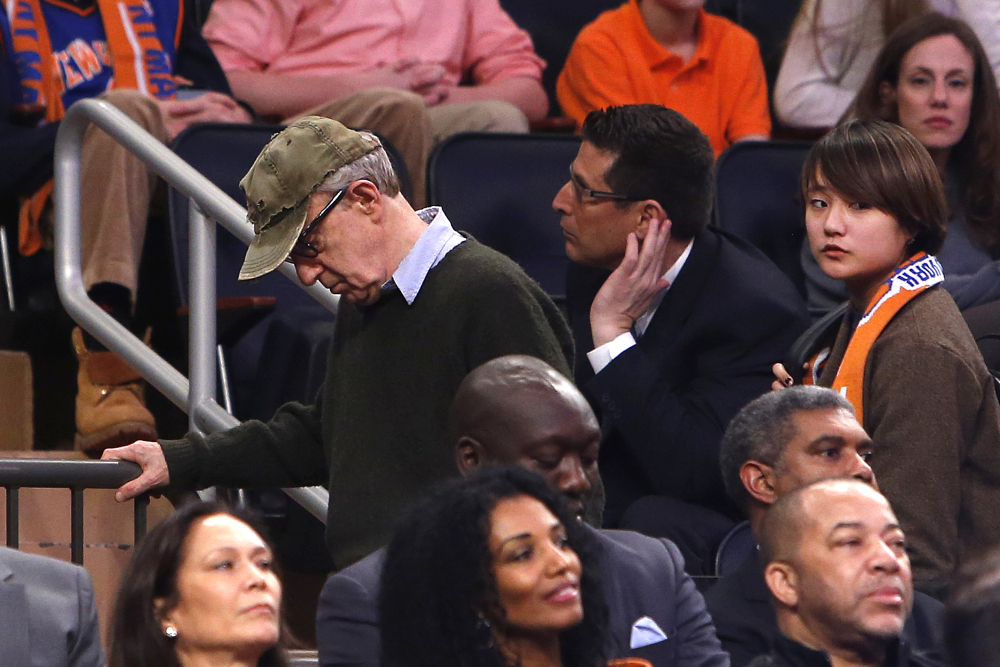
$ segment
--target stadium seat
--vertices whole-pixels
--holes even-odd
[[[580,137],[566,135],[479,133],[466,133],[453,136],[437,147],[431,156],[428,171],[428,202],[442,207],[456,229],[467,231],[479,241],[513,258],[551,295],[559,299],[565,296],[565,277],[568,264],[564,249],[565,241],[559,225],[560,216],[550,206],[557,191],[568,181],[568,169],[579,148]]]
[[[749,521],[743,521],[734,527],[721,542],[716,555],[715,568],[715,575],[720,577],[737,571],[757,546],[753,535]]]
[[[807,142],[739,142],[727,149],[718,160],[716,171],[716,197],[715,216],[717,226],[754,244],[791,278],[801,294],[805,296],[804,276],[800,261],[800,252],[805,234],[803,204],[799,196],[799,180],[802,163],[811,145]]]

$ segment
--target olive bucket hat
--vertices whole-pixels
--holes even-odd
[[[271,138],[239,184],[247,199],[248,221],[254,226],[255,236],[249,247],[238,278],[242,280],[257,278],[274,270],[289,256],[305,225],[311,194],[332,173],[366,155],[380,146],[376,139],[356,132],[333,120],[314,115],[298,120]]]

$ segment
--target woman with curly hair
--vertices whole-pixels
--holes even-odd
[[[945,271],[944,286],[962,310],[1000,299],[1000,220],[1000,93],[986,53],[976,34],[965,22],[937,13],[927,13],[905,22],[888,38],[847,115],[862,119],[881,119],[903,126],[929,151],[944,182],[950,212],[947,224],[948,235],[937,257]],[[808,254],[802,256],[812,310],[826,310],[847,298],[841,285],[825,277]]]
[[[491,466],[440,487],[412,508],[401,523],[388,548],[382,574],[379,610],[382,633],[382,665],[388,667],[605,667],[603,645],[607,615],[587,534],[541,477],[518,466]]]
[[[282,588],[274,564],[272,550],[251,518],[218,503],[198,502],[183,506],[154,527],[137,546],[121,582],[112,618],[108,666],[113,667],[187,667],[219,665],[229,667],[288,667],[283,648],[281,613]]]

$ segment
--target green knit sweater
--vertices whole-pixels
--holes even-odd
[[[266,423],[251,421],[223,433],[162,443],[169,470],[171,488],[190,489],[218,485],[236,487],[328,485],[331,497],[326,537],[337,568],[345,567],[387,542],[396,516],[428,486],[457,473],[452,446],[446,439],[447,412],[458,386],[468,371],[493,358],[514,352],[540,357],[571,378],[572,337],[563,318],[548,296],[508,258],[470,239],[453,249],[429,272],[413,305],[408,305],[398,290],[387,293],[373,306],[358,309],[342,300],[323,389],[314,405],[286,404]]]

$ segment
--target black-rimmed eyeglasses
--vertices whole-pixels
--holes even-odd
[[[582,201],[584,196],[597,199],[604,199],[620,201],[635,201],[636,198],[607,191],[594,190],[583,186],[571,166],[569,170],[570,180],[574,190],[575,195],[578,201]]]
[[[287,261],[291,261],[291,257],[296,257],[309,259],[319,256],[319,251],[310,243],[306,239],[330,212],[343,198],[347,190],[345,187],[335,192],[331,200],[320,212],[315,218],[304,227],[290,253]]]

